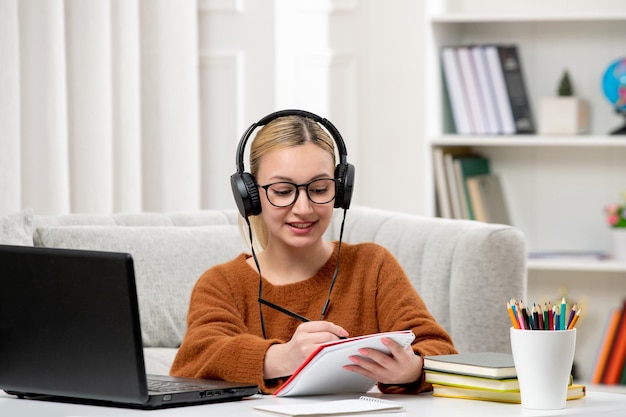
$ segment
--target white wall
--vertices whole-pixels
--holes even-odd
[[[227,178],[234,170],[234,144],[249,125],[271,111],[286,108],[302,108],[328,118],[340,131],[348,149],[348,161],[357,167],[353,204],[420,213],[426,213],[421,164],[426,154],[420,133],[422,121],[422,71],[419,51],[423,37],[421,1],[399,0],[392,2],[344,0],[242,0],[239,7],[217,9],[212,1],[201,2],[200,34],[203,137],[210,145],[206,151],[223,153],[225,162],[204,169],[211,182],[207,185],[216,191],[205,205],[222,208],[232,203]]]
[[[356,141],[359,155],[357,171],[361,185],[359,189],[359,203],[376,207],[411,212],[421,214],[426,213],[423,179],[423,164],[427,154],[423,137],[423,68],[420,51],[423,40],[422,16],[424,7],[421,1],[401,0],[390,2],[368,0],[359,3],[360,12],[353,29],[343,23],[341,16],[337,16],[331,29],[333,41],[340,42],[346,32],[355,31],[352,40],[358,47],[361,71],[358,75],[358,137]]]
[[[332,121],[342,133],[348,149],[348,159],[356,168],[356,187],[353,203],[418,213],[426,212],[422,174],[425,155],[422,138],[422,66],[419,60],[422,37],[422,2],[361,0],[101,0],[90,2],[75,0],[0,0],[0,146],[0,214],[28,207],[43,215],[72,212],[155,211],[234,207],[228,178],[235,172],[235,150],[243,130],[266,114],[281,108],[296,107],[316,112]]]
[[[287,65],[293,78],[285,88],[295,91],[292,101],[302,106],[309,106],[326,114],[341,132],[348,149],[349,160],[356,168],[354,204],[419,213],[425,212],[421,162],[426,153],[420,136],[422,120],[422,78],[419,49],[423,38],[421,22],[422,3],[409,0],[382,2],[374,0],[316,2],[326,6],[310,7],[313,2],[282,0],[278,4],[300,4],[299,14],[291,21],[291,32],[280,33],[282,41],[279,54],[297,50],[299,65]],[[315,97],[315,90],[321,84],[326,97]],[[277,78],[277,91],[282,92],[281,78]],[[280,106],[283,95],[277,97]],[[277,65],[277,73],[284,69]],[[317,29],[311,23],[319,24]]]

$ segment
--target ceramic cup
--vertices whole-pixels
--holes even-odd
[[[542,410],[551,410],[562,409],[566,407],[568,386],[570,381],[576,341],[576,329],[551,331],[541,330],[522,330],[511,327],[510,334],[513,358],[520,387],[522,408]]]

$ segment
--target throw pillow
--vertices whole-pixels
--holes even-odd
[[[26,209],[20,212],[0,217],[0,244],[12,245],[29,246],[33,245],[32,229],[33,219],[33,211],[30,209]]]
[[[134,262],[143,342],[145,347],[179,347],[186,330],[186,318],[191,291],[196,281],[205,270],[216,264],[225,262],[233,258],[243,251],[245,247],[237,226],[230,225],[189,227],[155,226],[132,227],[128,226],[82,226],[40,227],[35,230],[34,239],[37,246],[108,251],[130,253]]]

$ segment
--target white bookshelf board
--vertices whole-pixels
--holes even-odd
[[[527,267],[529,271],[568,271],[573,272],[577,271],[584,272],[614,272],[619,273],[618,278],[626,280],[626,262],[613,260],[586,260],[564,259],[529,259],[527,262]]]

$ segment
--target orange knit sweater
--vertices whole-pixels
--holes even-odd
[[[171,369],[172,375],[189,377],[212,378],[258,384],[264,393],[273,393],[285,379],[263,380],[263,365],[265,352],[272,344],[287,342],[301,322],[271,308],[263,307],[267,340],[262,337],[258,300],[259,274],[245,262],[250,255],[242,254],[232,261],[210,268],[200,277],[193,290],[187,319],[188,330]],[[423,356],[456,353],[450,337],[434,319],[395,258],[384,247],[371,243],[353,245],[342,243],[339,272],[325,319],[341,326],[350,333],[350,337],[380,332],[411,329],[416,336],[413,346],[415,352]],[[336,250],[316,275],[306,280],[292,284],[276,286],[263,280],[263,298],[313,320],[319,319],[337,262]],[[418,393],[430,387],[419,380],[414,384],[396,386],[379,384],[381,391],[391,393]]]

